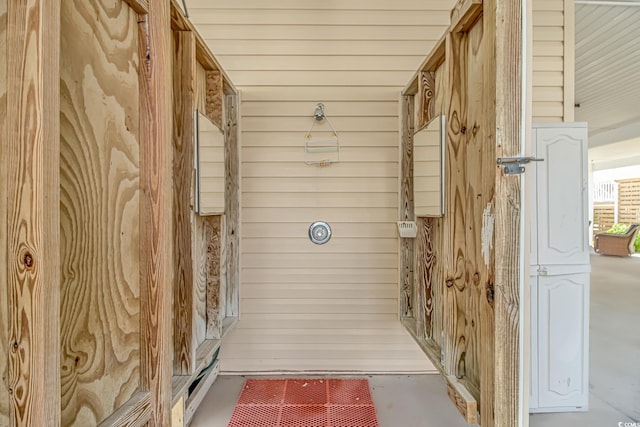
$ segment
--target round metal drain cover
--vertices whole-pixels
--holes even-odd
[[[319,245],[327,243],[331,237],[331,228],[326,222],[322,221],[318,221],[313,223],[312,223],[309,229],[309,237],[312,242]]]

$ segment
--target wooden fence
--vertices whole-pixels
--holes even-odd
[[[640,222],[640,178],[631,178],[633,179],[618,180],[616,181],[618,189],[617,194],[618,205],[617,220],[616,217],[616,210],[615,201],[599,201],[594,202],[593,213],[593,234],[604,231],[610,228],[615,223],[630,224]]]
[[[630,224],[640,222],[640,178],[634,178],[632,179],[618,180],[619,185],[618,198],[618,223]]]

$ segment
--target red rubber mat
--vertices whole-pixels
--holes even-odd
[[[324,379],[250,379],[246,380],[230,421],[227,427],[379,427],[375,409],[370,393],[368,379]]]

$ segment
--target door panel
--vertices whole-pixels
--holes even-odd
[[[589,264],[589,256],[587,232],[588,220],[586,205],[587,195],[587,175],[585,170],[587,162],[586,128],[560,129],[537,129],[537,154],[545,160],[537,164],[538,212],[538,264],[547,265]]]
[[[561,276],[539,276],[538,281],[538,352],[537,356],[539,369],[539,407],[551,406],[556,407],[579,407],[586,406],[588,402],[588,385],[587,381],[588,351],[587,345],[588,333],[588,318],[587,314],[589,273],[581,273]]]
[[[530,412],[553,412],[586,410],[588,401],[588,315],[589,265],[587,209],[587,129],[585,124],[564,123],[534,125],[535,155],[545,161],[537,163],[533,171],[535,187],[531,232],[531,301],[532,324],[531,393]]]

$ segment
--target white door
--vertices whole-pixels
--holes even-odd
[[[534,125],[533,136],[536,157],[545,159],[535,165],[535,211],[532,217],[531,272],[532,320],[531,395],[530,412],[549,412],[586,410],[588,403],[588,343],[589,279],[587,137],[586,124],[563,123],[557,124]]]
[[[553,127],[553,128],[535,128],[536,156],[545,160],[536,164],[537,173],[538,249],[538,264],[546,266],[585,264],[589,264],[588,225],[588,177],[586,128]]]

